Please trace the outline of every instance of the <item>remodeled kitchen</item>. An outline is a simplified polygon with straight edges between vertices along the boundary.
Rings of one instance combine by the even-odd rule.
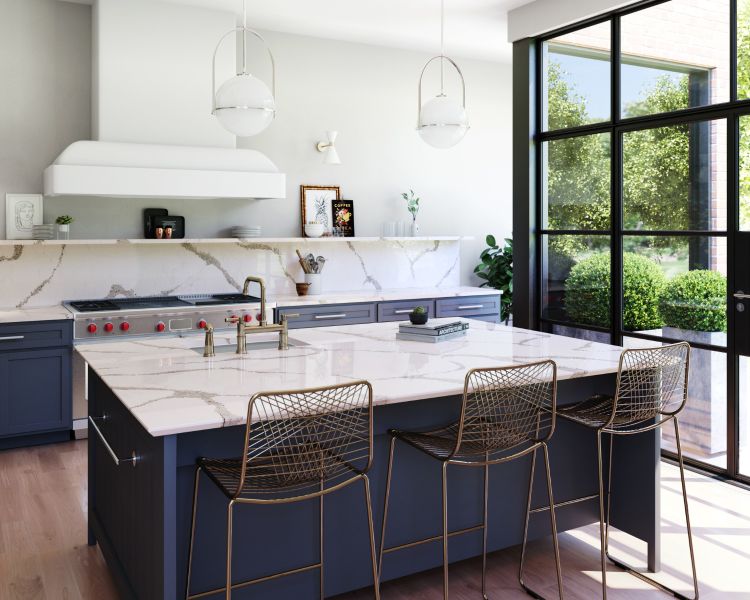
[[[116,599],[499,598],[517,594],[540,598],[698,597],[698,592],[743,594],[743,583],[727,583],[743,551],[723,540],[748,497],[739,462],[744,418],[704,398],[721,388],[738,399],[748,380],[735,328],[745,322],[741,274],[729,275],[745,249],[741,206],[726,201],[707,174],[727,186],[726,173],[700,161],[727,160],[735,175],[744,163],[715,146],[741,144],[743,99],[710,100],[739,79],[737,56],[724,83],[704,55],[689,64],[654,36],[628,37],[662,9],[676,21],[717,6],[704,0],[599,1],[600,7],[551,0],[332,2],[225,0],[0,0],[0,115],[0,386],[0,599],[53,598]],[[637,184],[626,179],[634,156],[627,136],[678,126],[684,116],[691,125],[675,133],[669,156]],[[691,226],[679,229],[681,211],[668,212],[677,231],[648,229],[662,208],[651,198],[632,216],[638,186],[689,197]],[[741,35],[741,7],[728,1],[726,30]],[[700,129],[699,119],[736,119],[738,130]],[[655,134],[642,145],[651,153],[664,138]],[[628,89],[658,90],[644,100]],[[696,279],[679,286],[680,268]],[[721,489],[727,506],[712,512]],[[737,363],[718,361],[734,351]]]

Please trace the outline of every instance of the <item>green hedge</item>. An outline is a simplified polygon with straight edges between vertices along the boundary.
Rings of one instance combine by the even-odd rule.
[[[610,253],[601,253],[582,260],[572,268],[565,284],[565,308],[570,319],[577,323],[610,327],[610,300],[611,290],[610,267]],[[649,258],[633,253],[623,253],[623,286],[624,290],[623,323],[625,329],[634,331],[652,329],[661,327],[662,321],[659,309],[659,299],[666,282],[664,275],[658,265]]]
[[[726,306],[726,297],[727,285],[725,276],[718,272],[706,270],[694,270],[677,275],[667,283],[660,300],[660,311],[665,325],[681,329],[706,332],[725,331],[727,327]]]

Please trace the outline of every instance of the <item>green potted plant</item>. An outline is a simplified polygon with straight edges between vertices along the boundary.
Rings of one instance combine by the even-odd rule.
[[[416,221],[417,215],[419,211],[419,206],[420,198],[415,196],[414,191],[410,189],[409,194],[405,193],[400,194],[407,203],[407,209],[412,216],[411,234],[412,238],[418,236],[419,232],[419,227]]]
[[[416,306],[409,315],[409,318],[412,324],[417,325],[423,325],[427,323],[428,317],[427,309],[423,306]]]
[[[58,239],[69,239],[70,230],[70,226],[74,221],[73,217],[69,215],[61,215],[56,218],[55,222],[57,226]]]
[[[506,238],[502,248],[497,244],[494,235],[486,235],[486,241],[488,248],[484,249],[480,255],[481,263],[475,267],[474,272],[479,278],[484,280],[480,287],[488,286],[502,291],[501,304],[501,319],[508,323],[512,313],[513,277],[513,244],[512,239]]]

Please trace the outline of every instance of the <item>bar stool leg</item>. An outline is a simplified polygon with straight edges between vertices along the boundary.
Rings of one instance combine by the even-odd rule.
[[[485,453],[484,480],[484,499],[483,522],[483,547],[482,570],[482,595],[484,600],[488,600],[486,589],[486,576],[487,554],[488,522],[488,501],[489,465],[489,454]]]
[[[319,497],[319,545],[320,561],[319,576],[320,596],[321,600],[325,599],[324,586],[324,497],[321,493]],[[321,479],[320,486],[320,491],[322,492],[324,488],[324,481]]]
[[[232,559],[232,542],[233,514],[234,500],[230,500],[227,510],[227,537],[226,560],[226,600],[231,600],[232,588],[232,577],[231,573]]]
[[[678,420],[676,416],[673,420],[674,424],[676,443],[678,454],[678,460],[680,472],[685,515],[691,562],[692,574],[693,578],[694,596],[695,600],[699,599],[699,590],[698,585],[696,563],[695,559],[691,525],[690,520],[684,468],[683,457],[679,432]]]
[[[367,513],[369,532],[369,542],[371,558],[371,562],[375,600],[380,600],[379,580],[375,544],[373,517],[371,501],[371,497],[369,479],[366,475],[362,475],[363,480]]]
[[[528,534],[528,527],[530,519],[531,504],[536,460],[536,448],[531,454],[531,461],[527,499],[527,508],[525,516],[523,537],[518,575],[519,583],[525,591],[534,597],[539,598],[525,583],[523,578],[526,549]]]
[[[192,510],[191,525],[188,562],[187,576],[185,596],[186,600],[190,597],[190,586],[192,570],[192,566],[194,542],[196,520],[198,496],[199,496],[199,485],[200,481],[201,467],[197,465],[196,469]]]
[[[558,540],[553,492],[548,448],[546,443],[542,443],[543,454],[545,463],[548,494],[549,505],[550,509],[550,521],[555,560],[559,596],[560,600],[563,600],[563,588],[562,573]]]
[[[447,503],[447,462],[442,462],[442,494],[443,526],[443,533],[442,537],[443,545],[443,560],[444,600],[448,600],[449,596],[448,571],[448,536]]]
[[[607,596],[606,569],[606,546],[605,523],[605,511],[604,504],[605,498],[604,493],[603,470],[602,441],[602,432],[597,430],[598,477],[599,481],[599,501],[600,523],[600,539],[601,561],[602,587],[602,599],[606,600]]]
[[[378,568],[379,578],[382,577],[382,566],[385,536],[390,493],[391,489],[391,479],[393,466],[396,438],[391,436],[389,455],[389,460],[387,470],[385,494],[380,544],[379,555],[379,561]]]

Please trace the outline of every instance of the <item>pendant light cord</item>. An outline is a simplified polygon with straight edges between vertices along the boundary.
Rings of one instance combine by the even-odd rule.
[[[247,15],[246,0],[242,0],[243,16],[242,27],[243,25],[242,36],[242,74],[245,75],[247,74],[247,46],[246,48],[247,40]]]
[[[444,36],[444,0],[441,0],[441,21],[440,32],[441,46],[440,75],[441,95],[445,94],[444,93],[444,65],[445,61]]]

